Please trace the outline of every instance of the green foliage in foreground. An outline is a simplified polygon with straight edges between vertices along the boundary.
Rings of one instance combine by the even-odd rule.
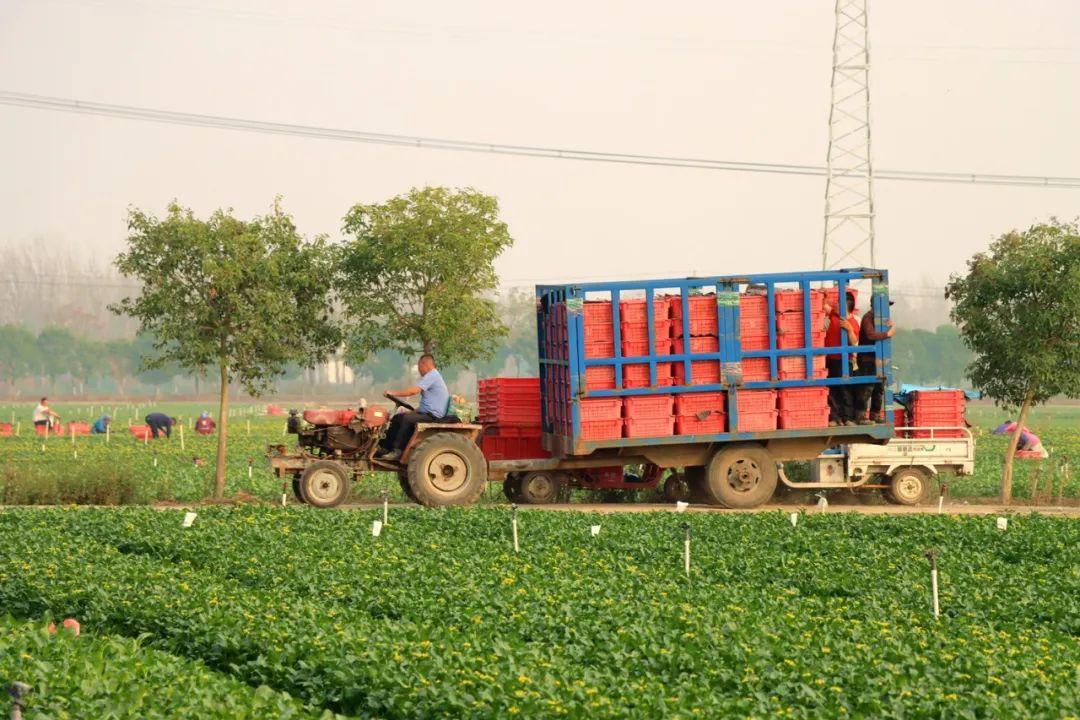
[[[200,662],[180,658],[142,645],[139,640],[120,637],[75,636],[65,630],[50,636],[44,622],[29,622],[0,618],[0,681],[6,687],[16,680],[34,688],[25,698],[27,718],[146,720],[185,718],[204,720],[231,720],[329,718],[329,713],[314,713],[290,697],[264,686],[254,689],[229,676],[210,671]]]
[[[265,684],[321,708],[364,717],[428,718],[435,717],[1067,717],[1080,707],[1080,522],[1063,518],[1017,515],[1003,534],[985,517],[804,515],[794,529],[785,514],[725,515],[522,513],[522,553],[511,552],[508,511],[395,509],[381,537],[370,535],[377,512],[318,512],[303,508],[203,509],[193,528],[180,528],[181,512],[134,509],[8,510],[0,513],[0,605],[21,617],[76,616],[85,633],[147,634],[147,646],[193,659],[254,686]],[[941,552],[943,617],[935,622],[929,611],[928,568],[922,552],[931,545]],[[693,525],[692,576],[683,576],[681,519]],[[588,531],[592,523],[603,525],[597,538]]]

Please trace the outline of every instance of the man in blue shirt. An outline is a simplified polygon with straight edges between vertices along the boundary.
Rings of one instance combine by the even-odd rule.
[[[384,395],[402,398],[420,396],[420,403],[415,411],[397,413],[392,418],[380,446],[382,451],[379,456],[385,460],[397,460],[408,443],[418,423],[438,421],[446,416],[450,402],[450,393],[441,375],[437,369],[432,355],[424,354],[419,359],[417,368],[421,377],[417,385],[398,391],[387,390]]]

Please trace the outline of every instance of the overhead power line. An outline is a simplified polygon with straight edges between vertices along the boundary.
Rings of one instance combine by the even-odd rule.
[[[92,102],[66,98],[0,91],[0,104],[171,124],[394,146],[607,163],[805,176],[826,176],[826,168],[822,166],[759,162],[750,162],[671,156],[588,151],[551,147],[481,142],[282,123]],[[990,174],[986,173],[890,170],[873,171],[874,179],[904,181],[1033,187],[1080,188],[1080,177],[1066,177]]]

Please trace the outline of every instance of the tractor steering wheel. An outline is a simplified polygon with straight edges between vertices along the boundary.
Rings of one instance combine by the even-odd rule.
[[[396,406],[404,408],[410,411],[415,411],[415,407],[402,399],[389,393],[384,393],[385,397],[393,402]]]

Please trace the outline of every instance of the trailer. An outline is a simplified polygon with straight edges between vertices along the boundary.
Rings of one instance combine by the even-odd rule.
[[[884,269],[855,269],[537,286],[536,301],[539,364],[541,457],[491,459],[480,453],[476,443],[488,426],[457,420],[422,427],[398,463],[375,458],[374,447],[385,419],[366,410],[342,424],[311,428],[294,423],[289,427],[301,437],[300,453],[271,445],[271,464],[283,481],[292,476],[298,499],[315,498],[320,506],[332,506],[344,499],[346,482],[378,469],[396,471],[406,495],[428,506],[471,504],[489,481],[502,482],[509,497],[525,502],[551,502],[570,486],[618,489],[654,487],[664,479],[669,497],[684,493],[698,500],[735,508],[753,507],[768,501],[781,479],[783,460],[814,460],[828,447],[852,444],[883,445],[895,435],[890,413],[884,421],[853,425],[830,425],[826,397],[830,388],[856,389],[882,383],[887,407],[891,406],[891,341],[886,339],[864,346],[852,346],[843,332],[837,347],[825,347],[824,308],[827,302],[845,319],[847,294],[868,290],[878,329],[885,330],[889,317],[888,274]],[[875,359],[872,373],[855,373],[855,353]],[[839,357],[839,375],[825,377],[825,357]],[[636,474],[623,472],[628,465],[641,468]],[[321,477],[311,469],[319,461]]]

